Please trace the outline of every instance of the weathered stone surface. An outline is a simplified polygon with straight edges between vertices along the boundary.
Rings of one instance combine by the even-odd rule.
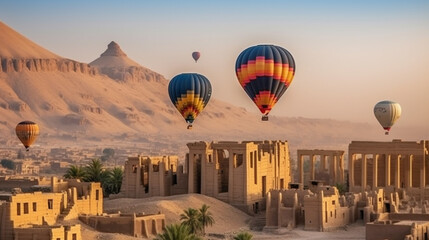
[[[4,72],[6,73],[27,71],[36,72],[49,72],[53,71],[68,72],[76,72],[91,75],[93,76],[98,74],[98,70],[86,64],[67,59],[58,60],[56,59],[20,59],[4,58],[0,58],[0,72]]]

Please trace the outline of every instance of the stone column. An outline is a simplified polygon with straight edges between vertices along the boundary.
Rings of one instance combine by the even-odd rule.
[[[341,183],[345,183],[344,170],[344,155],[342,154],[340,155],[339,156],[339,169],[340,179]]]
[[[194,177],[195,179],[194,172],[194,158],[195,154],[193,150],[192,152],[190,149],[188,156],[188,193],[194,193]]]
[[[367,159],[366,154],[362,154],[361,171],[362,175],[361,184],[361,188],[362,192],[364,192],[367,184]]]
[[[378,186],[378,163],[379,155],[377,154],[373,154],[373,184],[372,189],[375,190]]]
[[[333,154],[331,155],[332,161],[333,169],[331,177],[334,181],[333,185],[334,185],[338,182],[337,165],[337,155]]]
[[[140,188],[142,187],[140,183],[141,183],[142,176],[141,175],[142,163],[141,157],[139,155],[138,159],[138,163],[135,167],[137,168],[136,172],[135,187],[135,198],[138,198],[140,193]],[[133,172],[133,169],[132,170]]]
[[[420,169],[420,199],[424,199],[425,197],[425,188],[426,184],[425,179],[425,161],[425,154],[423,154],[422,157],[422,161],[421,163],[422,165]]]
[[[423,189],[424,189],[426,185],[425,180],[425,155],[423,155],[422,158],[422,166],[420,170],[420,188]]]
[[[395,186],[397,189],[401,188],[400,177],[400,163],[401,155],[397,155],[396,159],[395,160],[395,168],[396,166],[395,173]]]
[[[349,152],[348,159],[349,157],[349,167],[348,165],[349,171],[349,181],[350,189],[351,189],[355,186],[354,179],[354,166],[355,154]]]
[[[270,190],[267,194],[266,205],[266,224],[267,226],[271,226],[272,225],[270,213],[271,211],[271,192]]]
[[[208,179],[204,179],[206,178],[206,167],[208,159],[207,154],[207,147],[204,152],[201,152],[201,158],[200,171],[201,169],[200,178],[200,190],[201,194],[208,195],[210,196],[207,191],[206,188],[206,183]]]
[[[298,156],[298,163],[299,179],[299,183],[304,184],[304,175],[303,160],[303,156],[304,155],[300,154]]]
[[[389,154],[385,154],[385,187],[390,186],[391,180],[391,155]]]
[[[312,153],[310,160],[310,180],[314,180],[315,178],[315,157],[317,157],[313,154]]]
[[[279,193],[277,205],[277,211],[278,209],[277,216],[277,227],[279,228],[281,227],[282,217],[284,215],[280,214],[280,209],[282,205],[282,193],[280,190]]]
[[[233,149],[228,149],[229,153],[229,170],[228,193],[228,198],[229,204],[234,204],[234,165],[234,152],[231,150]],[[254,167],[256,167],[255,165]]]
[[[168,196],[166,195],[165,182],[165,175],[166,169],[165,162],[160,161],[158,164],[159,166],[159,172],[158,176],[159,182],[159,190],[160,196]]]
[[[413,159],[413,155],[408,155],[408,159],[406,159],[407,163],[406,176],[405,174],[406,179],[406,183],[405,183],[407,188],[409,188],[413,187],[412,184],[413,175],[412,173]]]

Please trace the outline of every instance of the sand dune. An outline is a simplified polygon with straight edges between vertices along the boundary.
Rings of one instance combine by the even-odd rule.
[[[134,199],[124,198],[120,199],[106,200],[104,204],[104,211],[110,213],[115,213],[119,211],[123,213],[143,212],[147,214],[162,212],[166,217],[166,224],[180,223],[180,215],[184,209],[190,208],[199,209],[204,204],[208,205],[211,213],[216,222],[213,226],[209,226],[206,230],[207,233],[217,233],[228,234],[239,231],[241,229],[247,227],[247,223],[251,217],[243,212],[235,208],[228,204],[214,198],[198,194],[188,194],[184,195],[180,195],[164,197],[156,197],[141,199]]]

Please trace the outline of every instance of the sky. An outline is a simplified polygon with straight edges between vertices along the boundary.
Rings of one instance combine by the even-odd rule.
[[[294,1],[284,0],[208,1],[204,0],[172,1],[52,1],[0,0],[0,20],[41,46],[63,57],[87,63],[99,57],[111,41],[116,41],[130,58],[170,79],[176,75],[185,72],[195,72],[205,75],[213,85],[213,97],[243,107],[253,112],[259,112],[241,87],[235,75],[235,62],[240,52],[249,47],[260,44],[272,44],[284,47],[293,55],[296,63],[296,73],[292,84],[275,106],[270,115],[324,119],[335,119],[357,122],[376,123],[372,107],[381,100],[390,100],[400,103],[403,115],[394,126],[417,126],[429,132],[429,1],[369,1],[311,0]],[[191,57],[192,51],[201,51],[201,57],[196,64]]]

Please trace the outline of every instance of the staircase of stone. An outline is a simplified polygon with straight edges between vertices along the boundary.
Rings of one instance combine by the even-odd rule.
[[[260,212],[252,217],[252,218],[249,222],[249,227],[251,230],[258,231],[262,231],[264,227],[266,224],[266,219],[265,210],[264,212]]]
[[[65,220],[65,219],[73,209],[75,206],[76,205],[72,203],[68,203],[67,208],[62,211],[60,215],[59,213],[58,220],[61,221]]]

